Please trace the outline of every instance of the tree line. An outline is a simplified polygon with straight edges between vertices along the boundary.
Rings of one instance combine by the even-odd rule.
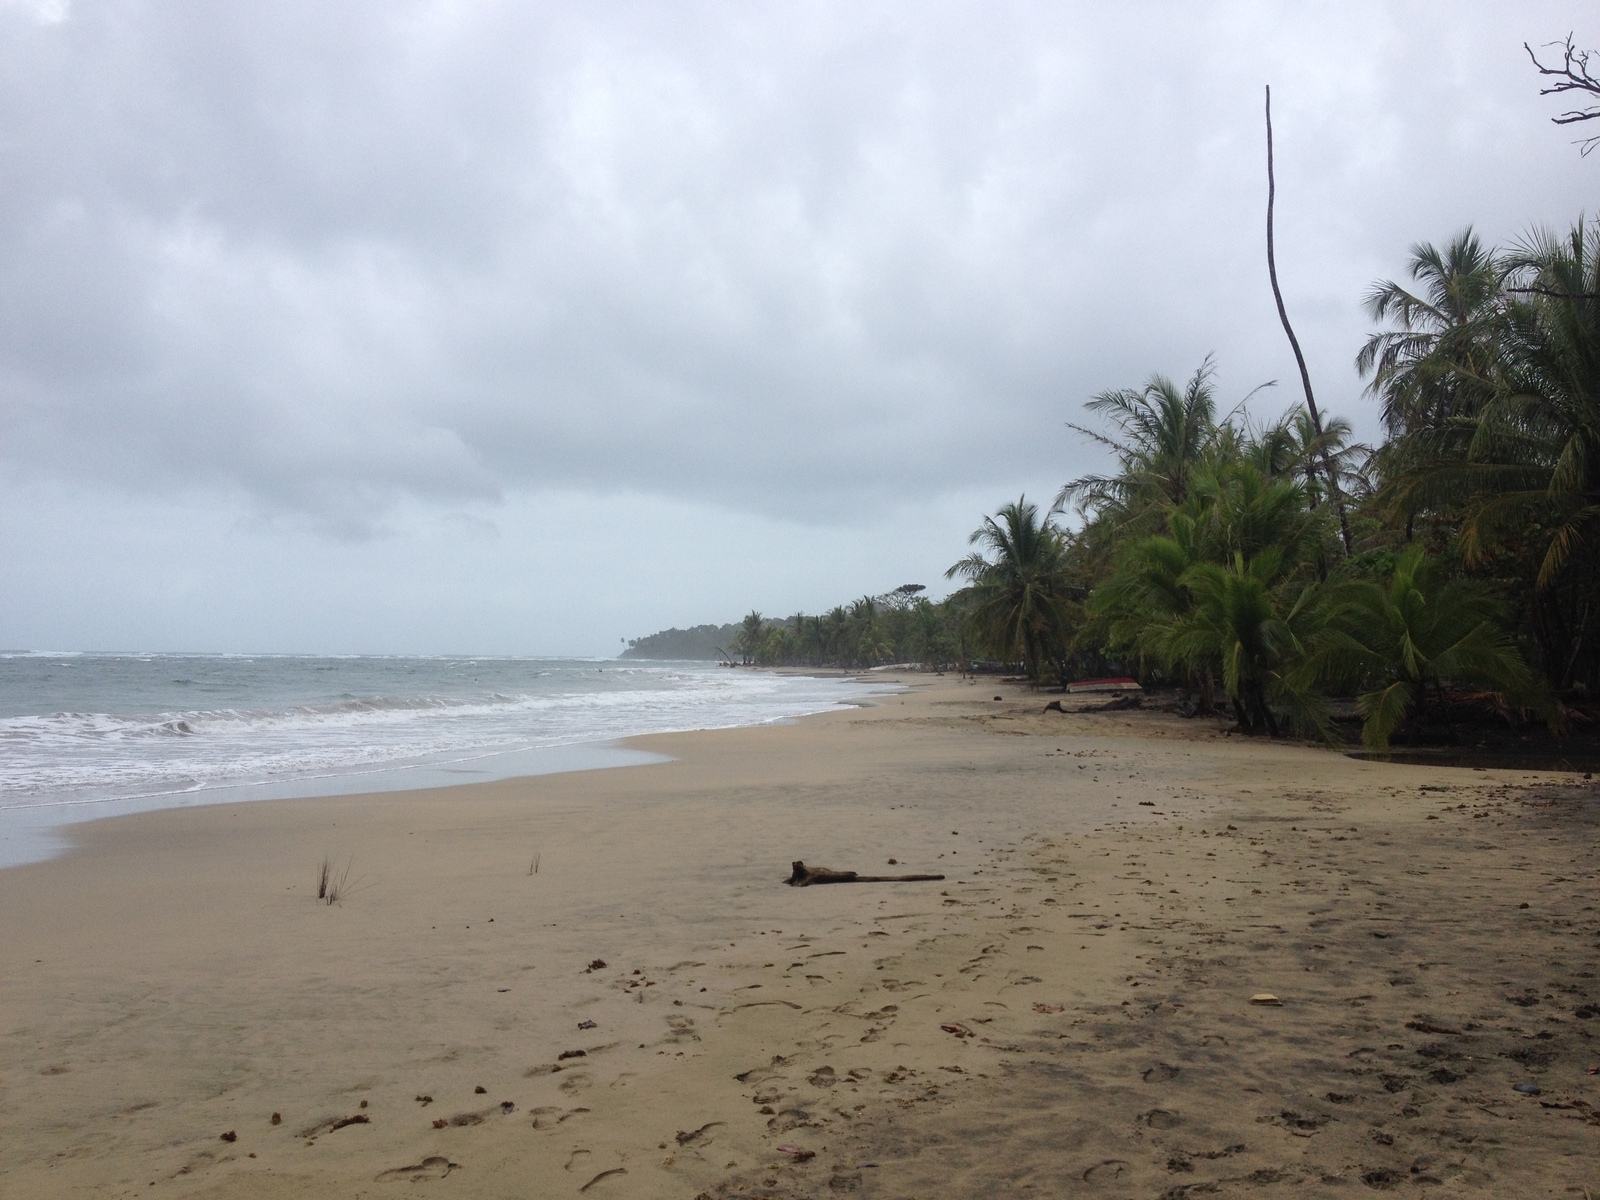
[[[1209,360],[1181,387],[1158,375],[1140,388],[1105,392],[1087,403],[1104,428],[1080,430],[1112,452],[1116,470],[1070,481],[1047,512],[1021,498],[987,519],[971,537],[979,550],[950,569],[966,582],[977,640],[1038,678],[1108,661],[1184,688],[1200,710],[1224,705],[1246,731],[1329,735],[1329,698],[1357,696],[1367,745],[1383,750],[1398,730],[1452,714],[1451,689],[1558,726],[1600,689],[1600,232],[1582,220],[1565,233],[1539,231],[1508,249],[1487,247],[1469,228],[1445,244],[1413,247],[1408,282],[1380,281],[1365,298],[1375,328],[1354,362],[1381,408],[1384,439],[1375,449],[1351,443],[1348,423],[1329,419],[1319,433],[1303,410],[1258,427],[1239,409],[1219,419]],[[1347,510],[1349,549],[1341,536],[1335,499]]]
[[[780,620],[766,620],[759,611],[746,615],[729,647],[743,664],[825,666],[857,669],[889,664],[912,663],[935,669],[968,667],[971,659],[971,632],[962,601],[954,598],[936,603],[921,595],[924,585],[908,584],[881,595],[865,597],[814,616],[799,613]]]

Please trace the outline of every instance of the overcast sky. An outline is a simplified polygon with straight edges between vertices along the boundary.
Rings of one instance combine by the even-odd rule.
[[[1264,264],[1263,83],[1274,85],[1280,278],[1323,405],[1375,437],[1374,410],[1351,366],[1367,327],[1359,301],[1372,280],[1400,273],[1412,242],[1447,238],[1469,222],[1494,241],[1593,211],[1600,157],[1581,159],[1521,49],[1566,35],[1600,46],[1592,3],[868,3],[456,3],[409,0],[0,0],[0,648],[611,654],[624,638],[684,624],[813,610],[910,581],[939,586],[981,515],[1022,492],[1047,503],[1061,482],[1103,462],[1066,424],[1096,391],[1189,372],[1214,350],[1225,401],[1277,378],[1255,409],[1268,415],[1298,399],[1295,369],[1274,312]]]

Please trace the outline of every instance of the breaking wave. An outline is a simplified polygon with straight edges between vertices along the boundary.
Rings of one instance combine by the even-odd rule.
[[[658,732],[758,724],[834,708],[869,692],[862,682],[721,669],[705,664],[629,665],[588,661],[515,659],[11,654],[0,657],[0,809],[191,792],[196,790],[304,779],[327,779],[329,792],[339,791],[339,779],[381,769],[476,760],[499,754]]]

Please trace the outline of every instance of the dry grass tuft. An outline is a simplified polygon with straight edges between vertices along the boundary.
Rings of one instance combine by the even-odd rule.
[[[331,906],[342,903],[343,898],[354,888],[349,878],[353,860],[353,854],[341,868],[328,855],[323,858],[319,871],[318,899]]]

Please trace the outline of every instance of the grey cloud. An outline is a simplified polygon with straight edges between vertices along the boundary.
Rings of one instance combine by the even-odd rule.
[[[6,469],[174,496],[214,488],[260,513],[298,514],[339,533],[361,533],[406,497],[449,506],[539,488],[653,493],[775,514],[840,519],[869,500],[1078,473],[1092,457],[1062,429],[1087,394],[1161,370],[1181,375],[1213,349],[1237,395],[1267,377],[1292,378],[1261,266],[1260,84],[1277,84],[1284,281],[1320,382],[1334,406],[1371,428],[1349,365],[1364,328],[1357,302],[1367,281],[1398,270],[1406,245],[1477,220],[1492,237],[1577,216],[1593,177],[1547,121],[1519,43],[1564,34],[1583,11],[1574,5],[1355,4],[1290,13],[1276,5],[624,5],[77,2],[0,8],[0,448]]]

